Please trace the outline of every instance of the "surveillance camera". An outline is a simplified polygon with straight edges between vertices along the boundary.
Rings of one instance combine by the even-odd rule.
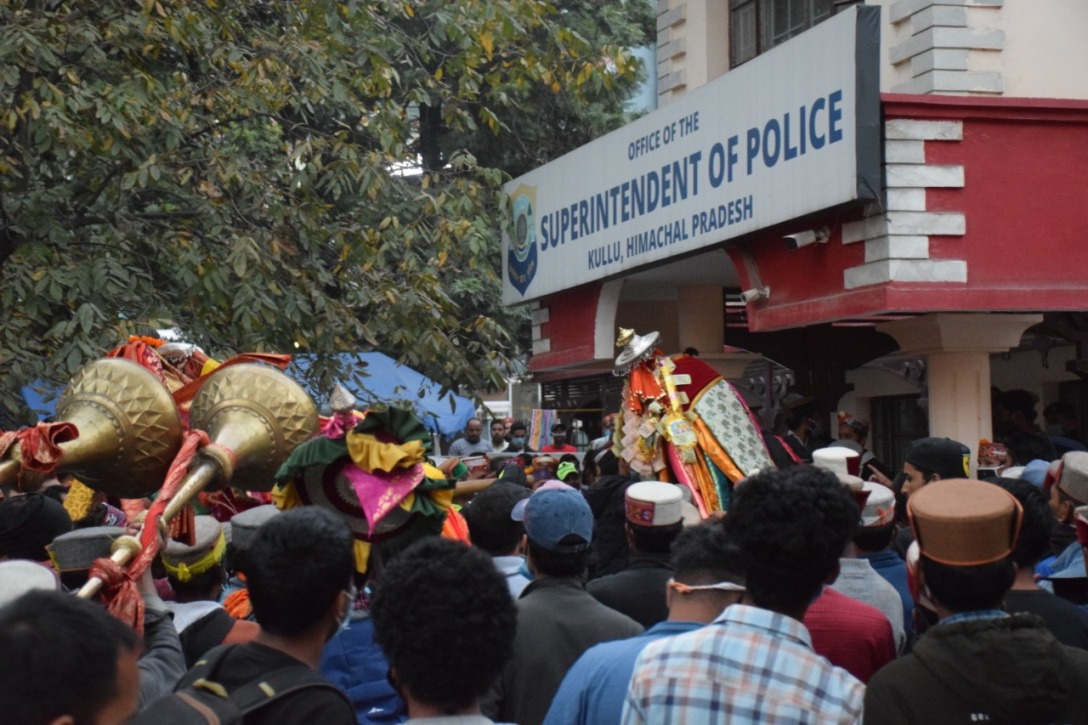
[[[814,230],[808,230],[794,234],[784,236],[783,239],[788,249],[795,249],[807,246],[817,242],[822,243],[826,243],[830,235],[830,230],[826,227],[822,227]]]
[[[769,287],[758,288],[754,288],[743,291],[740,296],[742,302],[746,304],[756,300],[769,298]]]

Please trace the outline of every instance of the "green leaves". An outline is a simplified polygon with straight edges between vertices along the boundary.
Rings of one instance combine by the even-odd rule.
[[[0,2],[0,375],[0,412],[18,413],[18,385],[40,379],[62,385],[77,368],[134,334],[173,324],[216,358],[247,350],[331,352],[378,348],[469,394],[501,382],[501,372],[527,336],[526,311],[499,307],[498,192],[504,180],[565,151],[623,120],[622,100],[638,72],[620,48],[641,43],[618,19],[644,12],[572,5],[535,0],[450,3],[446,0],[303,0],[34,2],[7,0]],[[338,373],[327,358],[313,373],[327,382]],[[560,118],[579,132],[556,132]]]

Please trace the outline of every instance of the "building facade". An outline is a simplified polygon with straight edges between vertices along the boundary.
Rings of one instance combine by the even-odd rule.
[[[666,352],[693,348],[739,386],[769,426],[789,393],[810,400],[830,426],[838,409],[873,421],[876,453],[894,463],[907,441],[922,434],[947,435],[975,447],[980,438],[993,438],[991,390],[1025,389],[1037,396],[1039,413],[1049,402],[1068,402],[1084,422],[1088,368],[1088,81],[1088,46],[1081,37],[1088,24],[1088,4],[1077,0],[889,0],[864,4],[827,0],[658,0],[657,111],[509,184],[511,216],[504,240],[504,300],[533,305],[534,347],[529,369],[548,391],[578,390],[578,398],[555,395],[554,407],[585,411],[615,407],[608,375],[617,326],[661,331]]]

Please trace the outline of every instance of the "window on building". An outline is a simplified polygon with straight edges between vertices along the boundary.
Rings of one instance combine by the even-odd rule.
[[[926,409],[920,405],[918,396],[874,397],[871,402],[872,430],[870,447],[876,457],[894,471],[900,470],[908,448],[913,441],[928,436],[928,415]]]
[[[735,67],[825,20],[833,14],[837,3],[833,0],[731,0],[730,27],[731,66]]]

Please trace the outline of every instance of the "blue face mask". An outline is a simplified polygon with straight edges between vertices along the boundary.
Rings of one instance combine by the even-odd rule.
[[[511,443],[516,446],[522,446],[525,442],[525,437],[514,437],[511,439]]]

